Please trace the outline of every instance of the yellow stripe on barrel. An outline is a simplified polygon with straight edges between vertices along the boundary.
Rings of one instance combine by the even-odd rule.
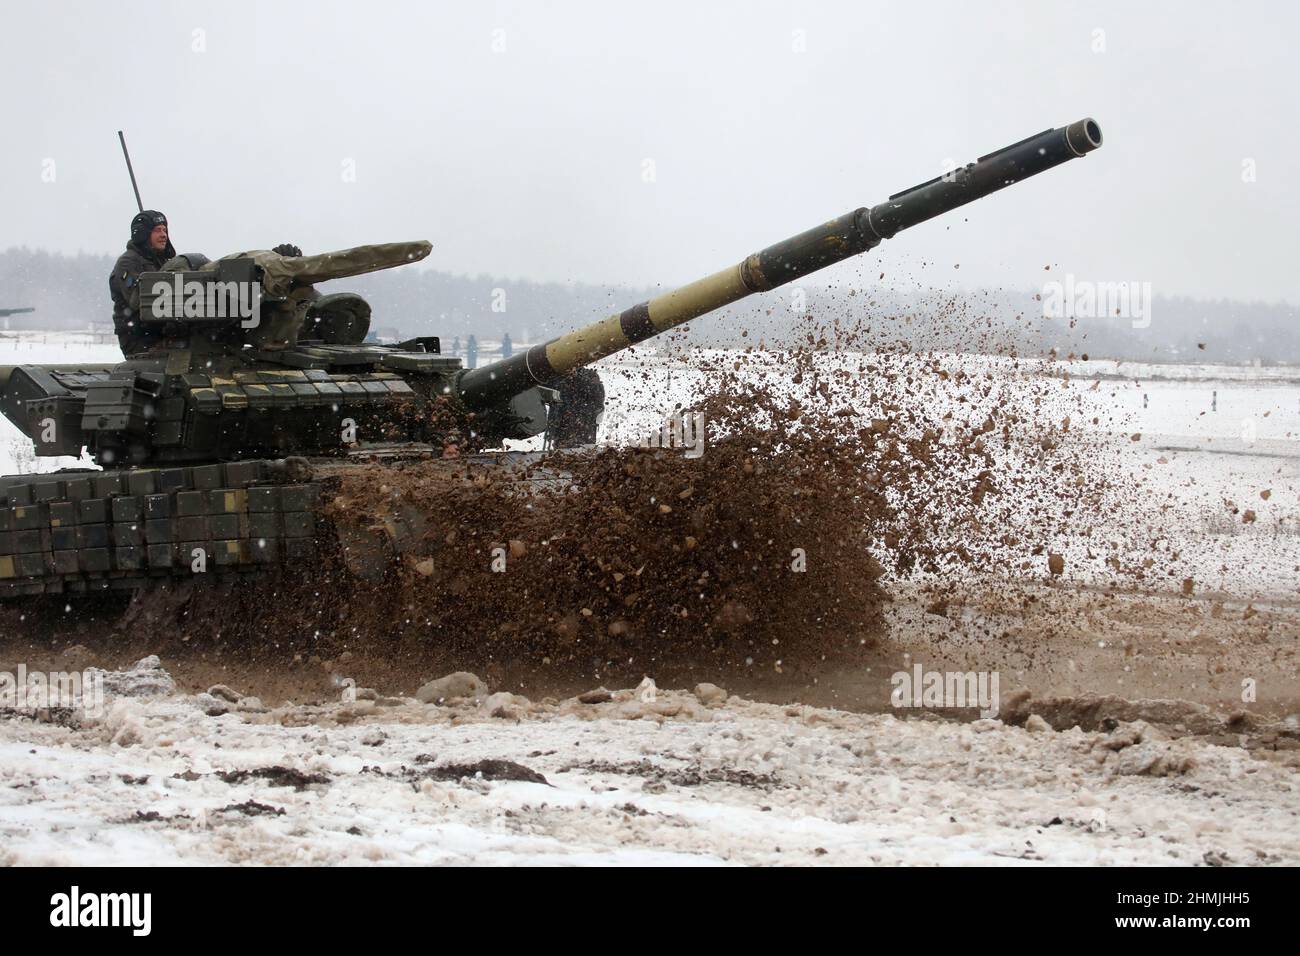
[[[556,373],[564,374],[625,348],[631,344],[621,329],[620,315],[616,314],[558,338],[546,344],[546,358]]]
[[[733,265],[709,276],[651,299],[648,304],[649,320],[656,335],[746,296],[752,291],[743,283],[741,266]],[[559,337],[546,345],[546,359],[557,374],[565,374],[635,344],[623,330],[622,314],[615,314],[583,328]]]
[[[649,304],[650,321],[657,332],[662,332],[742,298],[751,292],[743,282],[740,265],[733,265],[714,274],[663,294],[651,300]]]

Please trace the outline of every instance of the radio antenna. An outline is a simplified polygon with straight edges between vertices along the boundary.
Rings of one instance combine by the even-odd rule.
[[[133,169],[123,132],[119,130],[118,135],[133,189],[139,212],[143,212],[144,210]]]

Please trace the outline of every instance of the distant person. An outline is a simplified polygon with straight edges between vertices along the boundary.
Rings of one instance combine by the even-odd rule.
[[[511,357],[513,353],[513,346],[511,338],[508,332],[503,333],[501,344],[501,353],[503,358],[507,359]]]
[[[476,368],[478,353],[478,343],[475,335],[471,334],[468,338],[466,349],[466,367],[470,369]]]
[[[128,357],[147,351],[166,336],[165,328],[152,328],[137,321],[140,304],[139,280],[141,273],[161,271],[163,264],[176,255],[169,237],[168,221],[163,213],[153,210],[139,212],[131,221],[130,239],[124,252],[116,262],[109,281],[112,300],[114,329],[123,352]]]

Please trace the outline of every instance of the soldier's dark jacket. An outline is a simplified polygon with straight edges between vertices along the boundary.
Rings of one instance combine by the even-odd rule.
[[[166,330],[161,326],[151,327],[135,320],[139,307],[139,278],[142,273],[161,270],[163,263],[176,255],[170,241],[163,253],[156,253],[147,247],[130,242],[115,264],[109,280],[113,309],[114,329],[124,354],[128,356],[148,350],[153,345],[165,338]]]

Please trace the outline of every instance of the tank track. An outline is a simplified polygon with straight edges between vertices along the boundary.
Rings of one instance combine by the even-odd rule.
[[[0,599],[28,595],[141,588],[163,579],[204,575],[220,579],[249,574],[287,563],[299,564],[316,556],[318,504],[323,483],[296,473],[283,462],[252,460],[199,466],[111,471],[62,472],[0,478]]]

